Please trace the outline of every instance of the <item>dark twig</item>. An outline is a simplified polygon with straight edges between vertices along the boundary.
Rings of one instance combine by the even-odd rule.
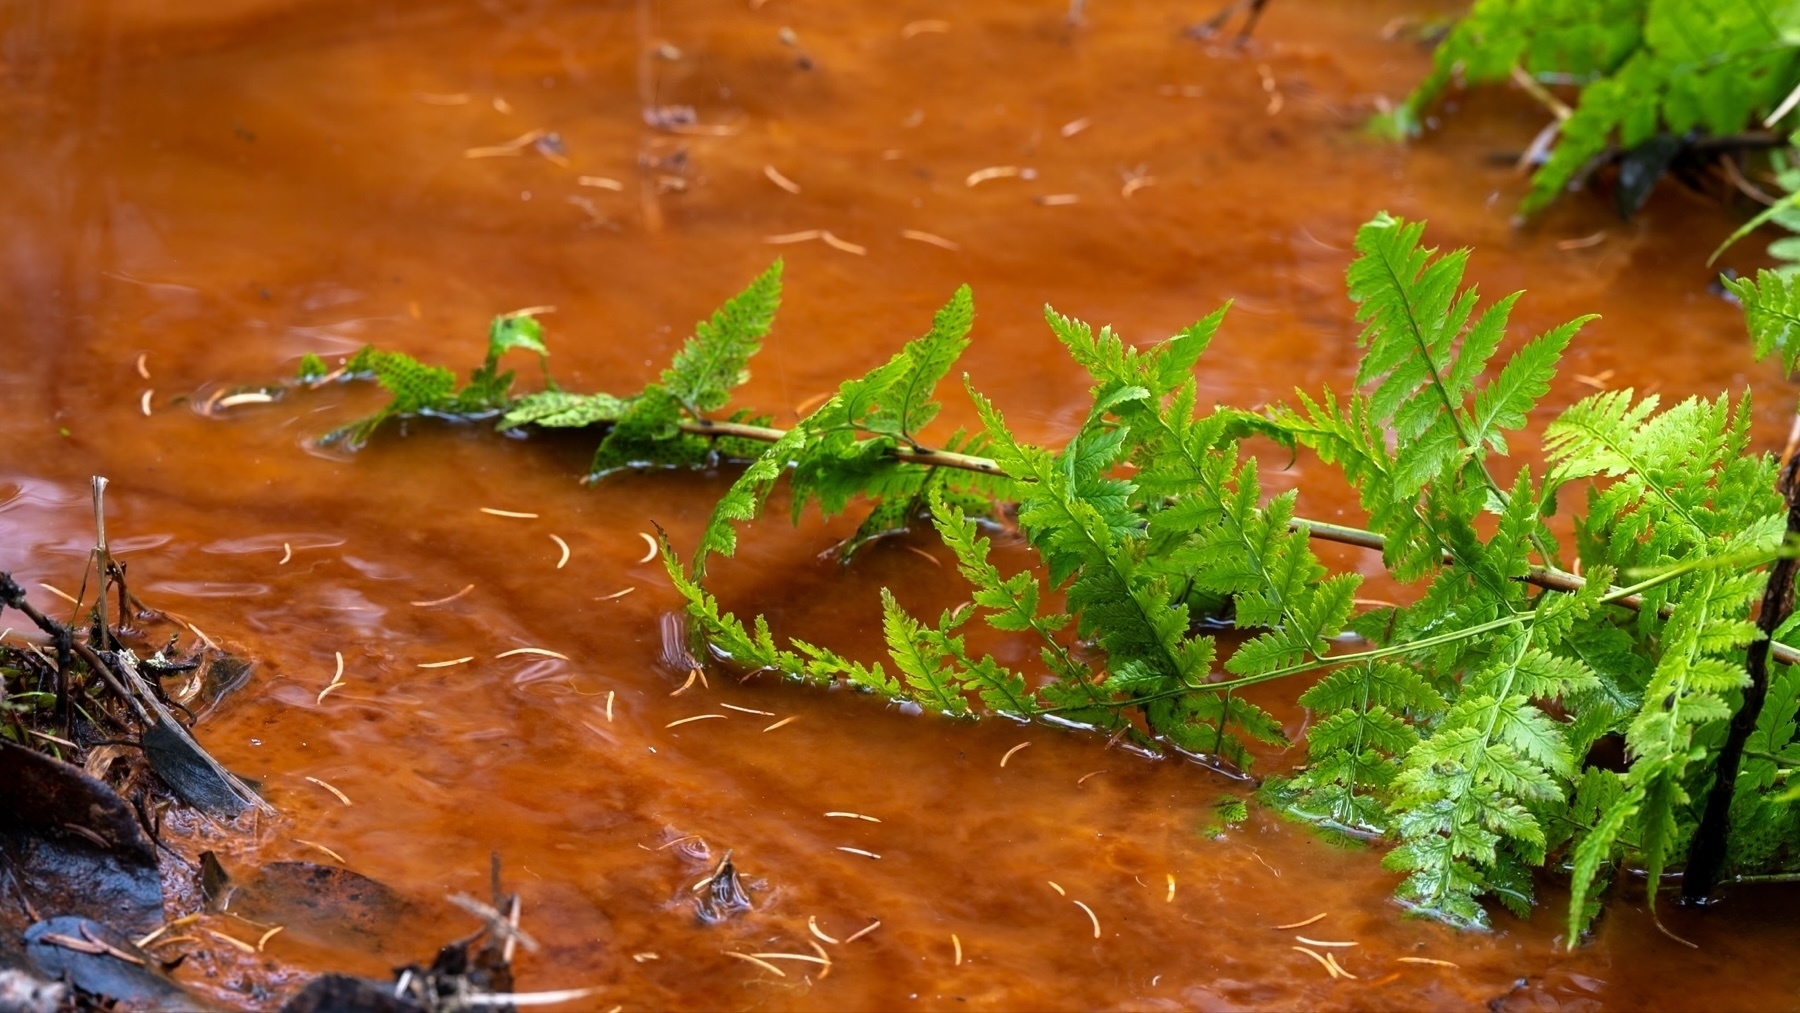
[[[1683,877],[1682,902],[1705,903],[1727,856],[1731,806],[1741,759],[1748,738],[1754,731],[1768,691],[1768,664],[1774,632],[1794,609],[1796,558],[1784,554],[1771,567],[1757,624],[1763,636],[1748,647],[1747,658],[1749,684],[1744,691],[1742,704],[1733,716],[1725,742],[1720,751],[1713,783],[1707,797],[1704,814],[1696,831]],[[1781,473],[1779,489],[1788,507],[1786,532],[1790,540],[1800,536],[1800,456],[1790,458]]]

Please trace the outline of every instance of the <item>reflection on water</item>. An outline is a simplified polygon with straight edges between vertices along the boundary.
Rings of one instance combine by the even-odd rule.
[[[579,485],[592,446],[558,437],[504,442],[476,427],[416,420],[355,455],[305,452],[306,440],[370,409],[377,392],[345,386],[197,415],[213,392],[285,376],[297,356],[377,341],[462,370],[476,361],[492,314],[544,304],[556,378],[573,389],[636,390],[703,316],[780,254],[788,261],[786,304],[743,398],[783,420],[917,334],[958,283],[972,283],[980,312],[966,368],[1028,439],[1053,441],[1080,423],[1086,385],[1042,328],[1044,303],[1149,342],[1235,301],[1200,375],[1201,396],[1249,406],[1351,379],[1356,331],[1340,280],[1353,227],[1379,209],[1431,220],[1434,243],[1477,247],[1470,271],[1493,294],[1529,287],[1512,338],[1597,310],[1566,372],[1675,395],[1776,381],[1746,362],[1735,312],[1710,295],[1698,257],[1733,226],[1708,205],[1663,193],[1628,227],[1579,197],[1523,230],[1506,221],[1522,183],[1486,156],[1527,144],[1542,116],[1522,97],[1473,99],[1427,144],[1394,149],[1358,132],[1378,97],[1398,98],[1428,60],[1382,27],[1454,10],[1452,0],[1280,0],[1244,51],[1181,38],[1205,4],[1106,0],[1075,30],[1057,2],[453,4],[443,2],[31,0],[0,16],[8,241],[0,247],[7,358],[0,376],[0,563],[25,581],[74,586],[88,541],[86,476],[111,476],[113,545],[145,589],[257,663],[251,681],[199,730],[223,762],[261,784],[282,815],[249,838],[178,824],[181,848],[221,850],[236,869],[337,856],[416,902],[485,891],[489,852],[499,851],[542,951],[521,958],[520,988],[600,985],[626,1008],[1287,1008],[1790,1007],[1799,984],[1777,894],[1739,892],[1715,913],[1661,912],[1692,951],[1658,933],[1630,883],[1589,947],[1561,949],[1553,885],[1543,915],[1474,937],[1401,918],[1375,854],[1334,849],[1254,808],[1244,826],[1206,837],[1214,802],[1248,788],[1185,762],[1144,760],[1077,732],[907,715],[852,693],[805,690],[717,670],[676,697],[661,617],[678,603],[638,535],[658,522],[687,548],[731,475],[658,473]],[[917,612],[953,606],[967,595],[922,538],[870,546],[847,571],[816,557],[857,522],[757,528],[715,576],[726,603],[864,659],[878,653],[880,586]],[[372,953],[293,932],[255,959],[198,944],[179,974],[223,1001],[267,1006],[322,967],[386,974]],[[751,909],[703,926],[691,889],[728,850],[750,886]],[[1296,933],[1333,942],[1352,977],[1334,981],[1296,947]],[[1304,509],[1329,519],[1354,508],[1347,489],[1306,486]],[[1298,734],[1307,719],[1276,686],[1256,697]],[[383,949],[424,959],[446,937],[389,939]],[[1765,443],[1780,440],[1779,396],[1763,399]],[[1565,378],[1548,399],[1555,409],[1592,389]],[[816,956],[774,962],[780,976],[731,953]],[[939,433],[973,420],[953,394]],[[1362,553],[1332,549],[1334,566],[1373,568]],[[1265,772],[1299,760],[1292,750],[1260,756]]]

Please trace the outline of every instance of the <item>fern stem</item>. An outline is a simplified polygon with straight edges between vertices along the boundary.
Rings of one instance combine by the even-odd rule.
[[[891,451],[898,461],[931,467],[945,467],[1010,478],[993,459],[931,448],[896,445]],[[1307,531],[1313,538],[1382,552],[1387,542],[1383,535],[1369,530],[1296,516],[1290,522],[1290,529]],[[680,427],[686,433],[717,438],[733,437],[771,443],[779,441],[789,431],[772,427],[701,419],[681,422]],[[1522,580],[1536,587],[1566,593],[1575,593],[1588,586],[1582,577],[1553,567],[1532,566]],[[1664,573],[1626,588],[1612,588],[1600,601],[1638,612],[1645,605],[1640,592],[1666,582],[1678,573]],[[1800,651],[1783,644],[1772,644],[1771,657],[1784,664],[1800,665]],[[1658,608],[1659,617],[1667,619],[1673,606],[1665,604]],[[1206,690],[1229,685],[1227,683],[1207,684]]]
[[[930,466],[947,467],[1004,477],[1004,473],[996,462],[988,458],[919,446],[898,445],[891,449],[894,457],[902,462]],[[698,419],[680,422],[680,430],[695,435],[718,438],[732,437],[771,443],[777,442],[787,434],[787,430],[749,424]]]

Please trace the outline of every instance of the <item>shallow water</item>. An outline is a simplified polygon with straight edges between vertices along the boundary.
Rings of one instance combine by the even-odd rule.
[[[1513,339],[1592,311],[1544,414],[1606,384],[1681,396],[1758,385],[1761,441],[1779,447],[1789,393],[1773,368],[1750,364],[1737,311],[1709,293],[1703,255],[1736,224],[1716,203],[1668,189],[1626,226],[1597,198],[1573,197],[1525,229],[1508,222],[1524,183],[1504,163],[1542,124],[1530,102],[1507,92],[1471,99],[1428,141],[1401,149],[1361,136],[1360,123],[1423,74],[1428,55],[1382,28],[1455,9],[1447,2],[1278,0],[1244,51],[1180,37],[1208,5],[1099,0],[1074,30],[1056,3],[415,3],[30,0],[0,13],[0,111],[7,122],[0,303],[9,312],[0,393],[0,568],[72,591],[91,537],[87,476],[110,476],[109,530],[141,593],[257,661],[251,683],[200,727],[200,739],[236,772],[259,779],[281,816],[240,837],[197,826],[171,828],[184,849],[214,848],[239,867],[336,855],[421,903],[485,890],[489,852],[499,851],[542,950],[520,958],[519,988],[605,987],[598,1002],[628,1008],[1792,1008],[1791,891],[1738,891],[1704,914],[1663,906],[1664,936],[1631,888],[1612,903],[1592,945],[1563,951],[1556,889],[1528,923],[1500,913],[1486,936],[1401,919],[1377,855],[1335,849],[1255,808],[1245,827],[1207,839],[1214,801],[1248,788],[1190,763],[1150,761],[1053,728],[912,718],[865,698],[725,676],[676,696],[657,629],[677,600],[639,535],[660,522],[686,550],[731,474],[642,474],[581,486],[590,445],[419,420],[346,457],[309,441],[376,403],[371,391],[340,387],[207,413],[217,391],[287,377],[303,352],[344,353],[369,340],[460,369],[474,363],[494,313],[544,304],[555,376],[572,389],[636,390],[710,309],[780,254],[787,261],[785,308],[740,400],[782,417],[915,336],[958,283],[973,284],[979,315],[966,369],[1026,438],[1054,442],[1079,424],[1086,386],[1041,324],[1043,303],[1149,342],[1233,300],[1233,312],[1201,367],[1202,397],[1248,406],[1351,379],[1356,330],[1341,284],[1352,230],[1379,209],[1431,220],[1431,243],[1476,248],[1470,274],[1492,296],[1525,287]],[[941,548],[923,537],[876,545],[846,571],[818,558],[856,519],[785,525],[781,505],[715,574],[727,603],[867,659],[879,653],[879,586],[927,613],[964,597]],[[379,975],[464,930],[454,914],[377,948],[295,932],[274,936],[256,958],[201,940],[178,976],[224,1001],[268,1006],[321,968]],[[697,923],[688,890],[727,849],[752,883],[753,913],[717,926]],[[878,920],[881,927],[779,977],[726,952],[811,954],[809,922],[839,941]],[[464,156],[537,129],[556,131],[568,158]],[[692,105],[709,134],[673,135],[644,126],[645,106]],[[1359,945],[1334,951],[1356,978],[1334,981],[1296,946],[1295,934]],[[1309,484],[1302,510],[1331,519],[1355,503],[1337,484]],[[1302,484],[1316,468],[1280,458],[1268,461],[1271,486]],[[866,251],[765,240],[817,228]],[[1305,719],[1280,686],[1260,696],[1298,734]],[[989,166],[1031,168],[1035,178],[964,179]],[[940,434],[973,417],[951,389]],[[1327,560],[1372,571],[1379,561],[1333,548]],[[1265,771],[1298,762],[1298,749],[1260,757]],[[319,701],[342,655],[345,686]]]

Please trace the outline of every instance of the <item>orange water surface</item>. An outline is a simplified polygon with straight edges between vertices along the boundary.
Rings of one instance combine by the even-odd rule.
[[[219,391],[289,378],[303,352],[340,355],[370,341],[460,369],[476,363],[494,313],[543,305],[555,376],[568,388],[630,393],[652,378],[694,324],[780,254],[787,261],[784,309],[739,399],[791,422],[794,411],[917,335],[958,283],[973,284],[979,316],[964,368],[1025,438],[1054,444],[1080,424],[1087,385],[1042,325],[1044,303],[1148,343],[1232,300],[1228,321],[1200,367],[1201,398],[1252,406],[1351,380],[1357,330],[1341,282],[1354,227],[1380,210],[1430,221],[1430,242],[1477,248],[1469,272],[1491,297],[1525,287],[1511,340],[1593,311],[1543,412],[1606,386],[1708,394],[1759,386],[1758,437],[1778,448],[1792,395],[1773,366],[1750,363],[1738,312],[1709,291],[1705,254],[1742,219],[1715,200],[1667,187],[1628,225],[1595,195],[1574,195],[1525,228],[1509,220],[1525,185],[1509,164],[1546,119],[1527,97],[1504,90],[1469,97],[1425,140],[1402,148],[1363,134],[1362,124],[1429,67],[1416,30],[1460,8],[1450,0],[1276,0],[1245,48],[1183,35],[1212,10],[1203,0],[1093,0],[1077,27],[1057,1],[613,0],[18,0],[0,10],[0,216],[0,570],[70,590],[92,541],[87,476],[110,477],[109,532],[140,593],[255,661],[253,679],[196,731],[223,763],[258,781],[280,815],[230,832],[179,819],[166,832],[188,855],[210,846],[233,868],[329,856],[422,902],[484,890],[495,851],[541,949],[519,956],[520,989],[600,988],[571,1009],[1776,1009],[1800,1003],[1791,891],[1738,889],[1705,913],[1661,905],[1662,934],[1632,882],[1615,895],[1589,945],[1562,946],[1562,893],[1547,881],[1538,915],[1469,934],[1402,917],[1377,852],[1337,849],[1262,809],[1214,839],[1214,803],[1252,788],[1186,761],[1150,759],[1050,727],[912,717],[867,697],[713,673],[704,688],[661,665],[660,621],[678,602],[641,535],[660,523],[685,553],[734,472],[635,474],[582,485],[592,438],[502,438],[484,426],[409,421],[354,455],[319,450],[314,438],[379,403],[371,389],[339,386],[220,409]],[[858,518],[786,524],[779,492],[772,517],[712,570],[728,605],[869,661],[880,655],[880,586],[925,615],[966,598],[943,548],[922,533],[877,544],[846,569],[820,557]],[[374,946],[287,932],[252,957],[199,933],[176,976],[222,1004],[270,1008],[321,969],[380,976],[474,926],[455,912]],[[1305,513],[1354,521],[1354,497],[1312,460],[1269,455],[1270,486],[1302,485]],[[729,849],[755,909],[717,925],[697,920],[689,888]],[[1259,694],[1298,737],[1297,686]],[[1326,941],[1350,977],[1333,979],[1295,937]],[[974,414],[950,384],[939,437]],[[1331,547],[1327,562],[1377,573],[1371,554]],[[1259,773],[1300,763],[1300,746],[1259,755]],[[541,129],[561,146],[485,153]],[[695,121],[677,133],[647,124],[677,105]],[[731,953],[813,955],[760,966]]]

